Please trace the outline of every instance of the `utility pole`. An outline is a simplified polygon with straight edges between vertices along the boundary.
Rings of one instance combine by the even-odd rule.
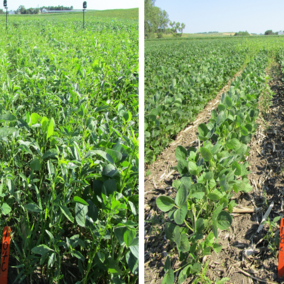
[[[6,10],[6,31],[7,29],[7,19],[8,9],[7,4],[7,0],[4,0],[3,3],[4,6]]]
[[[83,3],[83,30],[85,27],[85,17],[84,14],[85,16],[85,11],[87,7],[87,3],[85,0]]]

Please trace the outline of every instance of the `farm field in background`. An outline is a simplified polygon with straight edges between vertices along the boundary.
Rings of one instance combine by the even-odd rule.
[[[283,117],[281,107],[283,100],[283,59],[284,41],[281,37],[259,38],[223,38],[208,40],[172,40],[150,41],[146,43],[145,61],[145,121],[146,125],[145,142],[145,167],[145,283],[250,283],[247,278],[253,278],[255,282],[265,280],[280,284],[277,274],[279,235],[279,219],[283,216],[282,199],[283,168],[281,144],[283,145],[281,130]],[[237,75],[223,93],[216,95],[237,72]],[[185,131],[181,132],[189,123],[193,124]],[[178,135],[181,139],[169,144]],[[210,99],[215,105],[205,105]],[[262,221],[263,215],[268,217]]]
[[[210,33],[182,33],[181,37],[179,34],[179,38],[191,38],[202,37],[202,38],[223,37],[234,36],[235,32],[214,32]],[[174,38],[172,33],[168,34],[163,34],[163,38],[166,39]],[[158,34],[156,33],[154,33],[152,37],[153,37],[153,39],[158,37]]]
[[[131,9],[125,9],[103,10],[93,10],[87,9],[85,12],[86,20],[97,21],[102,21],[108,20],[112,21],[116,18],[117,19],[128,21],[131,20],[138,21],[138,8],[133,8]],[[70,19],[82,20],[82,10],[76,12],[53,13],[45,13],[38,15],[32,15],[33,19],[37,18],[38,19],[45,19],[43,18],[52,19],[57,19],[64,18],[64,20],[72,20]],[[9,20],[15,17],[19,20],[24,20],[32,16],[27,14],[23,14],[21,15],[9,15]],[[6,15],[4,14],[0,14],[0,20],[2,16],[5,22]]]
[[[266,43],[283,42],[281,38],[275,36],[275,41],[264,38],[259,39],[255,38],[250,39],[246,38],[232,38],[198,39],[182,40],[178,39],[152,40],[146,41],[145,48],[145,163],[152,163],[162,151],[177,134],[189,124],[194,121],[196,116],[204,107],[207,102],[216,96],[216,95],[222,88],[245,64],[249,62]]]
[[[0,56],[0,111],[1,211],[0,232],[6,225],[11,227],[12,233],[10,255],[9,280],[18,283],[109,283],[138,283],[138,73],[138,9],[94,12],[86,13],[85,31],[82,27],[82,13],[29,16],[25,15],[8,16],[9,27],[6,33],[4,22],[5,17],[1,17]]]

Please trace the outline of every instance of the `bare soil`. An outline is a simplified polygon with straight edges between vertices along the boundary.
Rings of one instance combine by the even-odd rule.
[[[251,172],[248,177],[254,189],[249,193],[236,194],[233,198],[240,208],[247,207],[253,209],[255,213],[244,213],[234,214],[233,222],[230,230],[220,232],[219,240],[224,248],[218,255],[214,253],[203,260],[209,263],[206,276],[214,283],[225,276],[231,280],[225,283],[243,284],[248,283],[284,283],[284,280],[277,279],[278,253],[278,241],[274,239],[279,235],[279,220],[269,235],[269,227],[266,223],[261,231],[257,233],[258,228],[267,209],[273,205],[272,210],[269,215],[270,220],[278,216],[284,217],[283,205],[284,183],[284,149],[283,145],[284,135],[284,112],[283,108],[284,102],[284,87],[280,67],[274,63],[268,71],[272,79],[269,84],[271,89],[275,94],[265,116],[260,115],[258,121],[259,127],[250,144],[250,154],[248,158]],[[163,269],[167,255],[170,255],[174,268],[178,268],[178,257],[174,249],[166,239],[163,232],[164,226],[164,218],[156,205],[156,198],[160,195],[174,196],[175,192],[171,189],[172,181],[178,177],[178,172],[172,171],[172,167],[176,165],[175,152],[177,144],[186,147],[196,146],[197,128],[200,123],[206,123],[210,116],[211,110],[216,107],[220,99],[221,94],[229,88],[229,84],[206,107],[198,116],[196,122],[189,128],[181,132],[173,143],[163,152],[158,160],[147,169],[152,173],[145,180],[145,284],[161,283],[164,273]],[[191,278],[185,283],[191,283]]]

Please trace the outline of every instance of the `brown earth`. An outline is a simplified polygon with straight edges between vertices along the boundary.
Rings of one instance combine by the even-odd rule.
[[[284,124],[284,118],[282,108],[284,101],[284,88],[281,76],[281,71],[278,66],[274,64],[270,70],[270,75],[272,79],[269,84],[271,89],[275,94],[271,105],[266,112],[265,118],[261,115],[257,122],[259,125],[257,132],[252,139],[250,145],[250,154],[248,158],[250,173],[248,177],[253,188],[250,193],[235,195],[235,201],[241,207],[247,207],[254,208],[255,212],[246,214],[239,214],[234,217],[232,226],[228,232],[223,231],[219,239],[223,245],[223,249],[217,256],[214,252],[209,259],[207,275],[213,282],[216,278],[229,277],[229,283],[283,283],[283,280],[277,278],[278,258],[278,240],[275,239],[279,237],[279,220],[275,225],[270,234],[268,223],[258,234],[257,232],[260,223],[269,206],[273,206],[268,218],[271,220],[279,216],[283,217],[284,170],[283,157],[284,151],[283,144],[284,136],[283,132]]]
[[[282,111],[282,106],[284,102],[284,89],[279,66],[274,64],[269,71],[271,77],[270,88],[275,94],[265,116],[260,115],[258,120],[259,126],[250,144],[250,155],[248,159],[251,172],[248,177],[254,189],[249,193],[235,194],[234,199],[240,208],[248,207],[254,210],[254,213],[234,214],[232,226],[228,231],[220,232],[219,239],[224,248],[218,255],[214,253],[203,261],[209,262],[206,276],[214,283],[223,277],[229,277],[230,281],[225,283],[284,283],[277,278],[278,252],[278,244],[274,237],[279,235],[279,220],[269,235],[267,223],[260,233],[256,233],[263,216],[270,205],[274,204],[269,216],[270,220],[278,216],[284,216],[283,209],[284,179],[284,150],[283,146],[284,134],[284,117]],[[172,182],[179,174],[171,169],[177,164],[174,153],[178,144],[185,147],[196,146],[197,128],[200,123],[207,123],[211,110],[217,107],[221,94],[229,88],[230,82],[206,107],[198,116],[194,124],[179,134],[176,140],[163,152],[158,160],[147,168],[152,173],[145,180],[145,284],[161,283],[164,274],[163,270],[167,254],[171,258],[174,268],[178,268],[178,257],[174,249],[166,239],[163,232],[164,226],[164,218],[156,205],[156,198],[161,195],[175,196],[171,186]],[[185,283],[191,283],[191,278]]]

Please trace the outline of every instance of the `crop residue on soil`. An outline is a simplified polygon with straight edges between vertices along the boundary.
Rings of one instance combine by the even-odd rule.
[[[200,123],[207,123],[211,115],[211,110],[216,109],[222,94],[230,88],[231,82],[233,80],[242,73],[242,69],[234,75],[233,79],[229,81],[227,85],[222,88],[215,98],[208,102],[204,109],[198,114],[194,123],[184,130],[180,132],[175,141],[168,146],[154,163],[146,168],[145,173],[148,169],[151,173],[148,177],[145,177],[144,192],[145,190],[145,229],[146,233],[145,238],[145,283],[160,283],[162,282],[161,278],[167,253],[171,248],[168,241],[164,238],[163,229],[163,218],[159,215],[157,206],[156,205],[156,198],[160,195],[167,193],[171,197],[174,193],[171,189],[172,181],[178,177],[178,172],[172,171],[172,167],[176,165],[175,150],[178,145],[182,145],[186,148],[193,146],[197,146],[197,128]]]
[[[257,122],[259,126],[250,144],[249,168],[251,172],[248,177],[254,189],[249,193],[235,194],[234,198],[239,207],[253,209],[255,213],[242,213],[234,214],[233,223],[229,230],[220,232],[219,240],[224,248],[218,255],[214,253],[203,260],[209,263],[206,276],[213,282],[224,277],[229,277],[230,281],[225,283],[243,284],[248,283],[283,283],[277,278],[278,254],[277,240],[273,237],[279,236],[279,220],[269,235],[269,225],[265,224],[263,228],[258,234],[257,231],[262,219],[269,206],[274,205],[268,219],[272,220],[279,216],[284,216],[284,201],[283,197],[284,191],[284,114],[283,108],[284,102],[284,88],[281,76],[281,71],[278,65],[273,64],[269,72],[272,79],[269,85],[271,89],[275,94],[265,117],[260,116]],[[164,172],[164,168],[168,166],[167,174],[171,173],[170,168],[175,165],[174,150],[170,153],[168,148],[161,157],[159,163],[165,163],[164,167],[150,166],[152,174],[146,178],[145,187],[145,283],[162,283],[164,265],[167,254],[171,257],[174,269],[178,269],[178,258],[169,242],[165,239],[163,229],[164,220],[156,206],[156,199],[160,194],[175,195],[171,189],[172,179],[176,178],[174,173],[158,183]],[[197,125],[205,121],[209,110],[203,112],[203,121],[198,121]],[[171,160],[167,159],[166,153],[171,155]],[[190,132],[194,137],[196,130]],[[193,138],[186,143],[197,140]],[[189,278],[187,283],[191,283]],[[193,146],[188,144],[184,146]]]
[[[272,78],[270,85],[271,90],[275,93],[270,106],[265,118],[261,117],[258,120],[259,126],[256,134],[252,139],[250,145],[250,155],[248,158],[251,172],[248,177],[253,188],[252,192],[240,194],[235,196],[236,202],[239,206],[254,208],[255,213],[243,214],[236,214],[229,232],[223,231],[219,239],[223,244],[223,249],[217,256],[214,252],[209,259],[209,268],[207,274],[212,281],[218,277],[230,277],[230,283],[242,284],[240,283],[281,283],[284,281],[277,278],[278,258],[278,247],[277,236],[279,236],[279,220],[272,230],[272,234],[269,236],[269,226],[265,225],[263,229],[258,233],[257,232],[260,223],[270,204],[273,207],[268,219],[272,220],[278,216],[283,217],[284,169],[283,159],[284,155],[283,143],[284,137],[283,131],[284,125],[283,107],[284,99],[284,90],[279,68],[277,65],[273,65],[270,71]],[[274,253],[269,245],[275,250]]]

